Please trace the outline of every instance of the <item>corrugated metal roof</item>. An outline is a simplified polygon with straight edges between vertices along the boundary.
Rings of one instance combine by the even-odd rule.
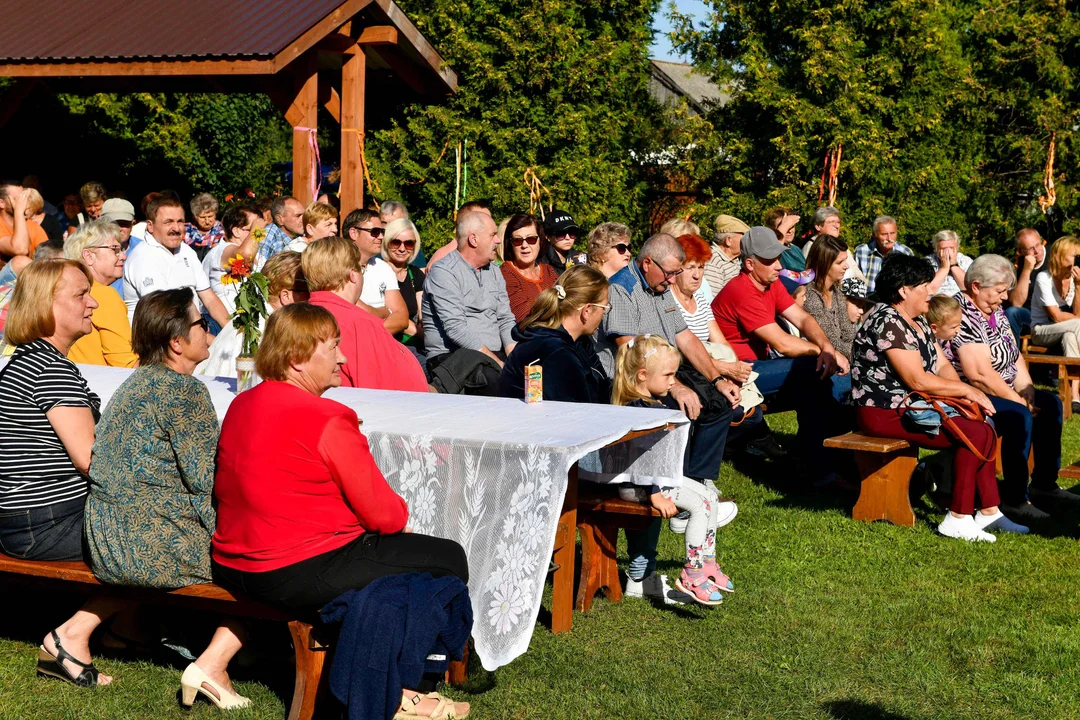
[[[340,5],[343,0],[96,0],[90,3],[73,0],[9,0],[4,4],[0,29],[0,61],[128,60],[162,58],[217,58],[274,56]]]

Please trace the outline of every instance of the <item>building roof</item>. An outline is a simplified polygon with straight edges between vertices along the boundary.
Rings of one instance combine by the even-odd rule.
[[[708,78],[695,70],[694,66],[687,63],[677,63],[652,59],[650,90],[656,99],[663,104],[671,104],[683,97],[687,102],[692,114],[701,114],[707,111],[710,104],[725,104],[730,96]]]
[[[274,75],[309,49],[335,35],[343,41],[356,40],[364,27],[380,25],[393,31],[385,45],[435,77],[433,82],[447,91],[456,91],[457,76],[444,66],[442,58],[393,0],[95,0],[91,12],[82,0],[14,0],[6,5],[0,29],[0,75],[20,77]]]

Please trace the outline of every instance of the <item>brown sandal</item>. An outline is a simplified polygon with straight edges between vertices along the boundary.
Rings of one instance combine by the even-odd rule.
[[[400,710],[393,715],[393,720],[414,720],[420,718],[424,720],[461,720],[468,717],[470,710],[466,708],[462,714],[457,712],[457,703],[442,696],[436,692],[425,694],[416,693],[412,694],[403,693]],[[429,713],[418,713],[415,708],[425,699],[432,699],[437,701],[436,707]]]

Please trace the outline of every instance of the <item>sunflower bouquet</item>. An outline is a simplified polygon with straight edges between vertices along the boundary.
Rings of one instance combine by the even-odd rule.
[[[263,320],[268,317],[266,302],[268,280],[266,276],[253,270],[251,262],[238,254],[223,264],[224,274],[221,279],[223,285],[239,285],[236,300],[236,309],[232,322],[233,327],[243,334],[241,356],[253,357],[261,338]]]

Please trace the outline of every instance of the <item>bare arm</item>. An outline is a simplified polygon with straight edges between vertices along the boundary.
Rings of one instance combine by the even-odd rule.
[[[223,329],[227,327],[229,322],[229,315],[224,305],[218,296],[210,289],[206,289],[197,293],[209,314]]]
[[[753,331],[753,335],[766,342],[779,353],[786,357],[815,356],[820,355],[820,349],[813,343],[801,338],[796,337],[784,331],[774,322]]]
[[[1024,305],[1028,297],[1030,287],[1030,283],[1036,260],[1034,254],[1028,254],[1023,257],[1023,262],[1014,287],[1009,293],[1008,297],[1010,305],[1019,307]]]
[[[7,200],[12,203],[14,216],[13,225],[13,234],[0,239],[0,253],[8,255],[29,255],[30,242],[29,231],[25,214],[28,197],[27,192],[23,191],[16,198]]]
[[[742,361],[728,362],[714,359],[713,363],[718,373],[740,384],[746,382],[752,370],[751,364]],[[708,323],[709,331],[709,341],[717,345],[724,346],[730,349],[730,345],[720,329],[715,319],[710,319]]]
[[[92,450],[95,437],[95,427],[93,415],[90,409],[84,406],[56,406],[46,412],[46,416],[76,468],[82,475],[87,475],[90,467]]]
[[[961,398],[976,402],[989,414],[993,414],[994,410],[985,394],[981,391],[956,379],[950,378],[925,371],[919,351],[896,348],[885,350],[887,360],[899,377],[902,384],[910,390],[949,397]],[[951,365],[947,363],[939,363],[938,368],[940,373],[946,365],[952,371]],[[955,371],[951,372],[955,378]]]
[[[992,366],[990,349],[988,345],[981,343],[970,343],[961,346],[957,352],[964,374],[972,385],[987,394],[1020,403],[1026,404],[1025,400],[1010,386]]]
[[[715,363],[701,342],[688,327],[676,335],[676,345],[693,367],[708,381],[712,381],[721,374],[716,367]],[[715,384],[716,388],[729,399],[733,407],[741,400],[741,389],[726,379]]]

